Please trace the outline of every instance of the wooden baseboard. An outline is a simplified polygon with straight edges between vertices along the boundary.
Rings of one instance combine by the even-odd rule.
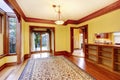
[[[49,51],[33,51],[35,52],[31,52],[31,54],[42,53],[47,52],[51,52]]]
[[[0,71],[4,69],[6,66],[6,64],[4,64],[0,67]]]
[[[31,55],[29,54],[25,54],[24,56],[24,60],[26,60],[26,59],[30,58]]]
[[[56,55],[67,55],[65,54],[70,55],[72,54],[67,51],[57,51],[53,54]]]
[[[11,63],[7,63],[3,64],[0,68],[0,71],[7,67],[13,66],[17,65],[17,62],[9,62]]]
[[[74,48],[74,50],[82,50],[79,48]]]

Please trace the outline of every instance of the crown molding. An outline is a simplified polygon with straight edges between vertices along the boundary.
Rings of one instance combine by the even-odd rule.
[[[120,0],[110,5],[108,5],[108,6],[101,9],[83,18],[78,20],[77,22],[80,23],[84,22],[89,20],[100,16],[115,10],[120,9]]]
[[[95,12],[81,19],[77,20],[73,20],[67,19],[69,20],[65,21],[64,25],[71,24],[78,24],[89,20],[97,17],[103,15],[107,13],[115,10],[120,9],[120,0],[118,0],[118,1],[112,4],[110,4],[110,5]],[[22,10],[16,1],[17,0],[4,0],[13,10],[18,12],[26,22],[30,22],[41,23],[56,24],[54,22],[54,20],[50,20],[40,19],[36,18],[26,17]]]
[[[44,23],[55,24],[54,21],[55,20],[48,20],[35,18],[26,17],[24,20],[27,22],[31,22],[40,23]]]

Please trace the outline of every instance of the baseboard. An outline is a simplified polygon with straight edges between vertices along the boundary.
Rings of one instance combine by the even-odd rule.
[[[79,48],[74,48],[74,50],[82,50]]]
[[[4,69],[6,66],[6,64],[4,64],[0,67],[0,71]]]
[[[9,63],[6,63],[6,67],[13,66],[17,65],[17,62],[13,62]]]
[[[31,52],[31,54],[42,53],[47,52],[51,52],[49,51],[33,51],[35,52]]]
[[[57,51],[53,54],[56,55],[70,55],[72,54],[67,51]]]
[[[30,58],[31,55],[29,54],[25,54],[24,56],[24,60],[26,60],[26,59]]]
[[[7,67],[13,66],[17,65],[17,62],[9,62],[11,63],[7,63],[3,64],[0,68],[0,71]]]

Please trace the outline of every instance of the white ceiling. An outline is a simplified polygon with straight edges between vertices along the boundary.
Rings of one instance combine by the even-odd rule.
[[[26,17],[36,18],[43,19],[52,20],[56,20],[58,18],[57,15],[57,14],[52,6],[54,4],[59,5],[60,3],[61,9],[61,19],[64,20],[69,20],[67,19],[73,20],[77,20],[82,18],[92,13],[109,5],[119,0],[16,0],[19,5],[23,11]]]

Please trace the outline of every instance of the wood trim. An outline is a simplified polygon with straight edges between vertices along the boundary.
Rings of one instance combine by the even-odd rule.
[[[6,63],[6,65],[7,67],[12,66],[18,65],[17,64],[17,62],[9,62],[11,63]]]
[[[2,15],[0,15],[0,33],[2,33]]]
[[[74,29],[81,29],[83,33],[83,51],[86,51],[84,50],[85,48],[85,43],[88,43],[88,25],[84,25],[82,26],[75,28],[77,27],[71,27],[70,30],[70,42],[71,54],[73,53],[74,47],[74,34],[73,36],[74,32]]]
[[[30,22],[41,23],[46,23],[51,24],[55,24],[54,21],[55,20],[48,20],[35,18],[26,17],[25,20],[26,22]]]
[[[65,54],[72,55],[67,51],[56,51],[54,55],[67,55]]]
[[[74,50],[82,50],[79,48],[74,48]]]
[[[7,67],[14,66],[18,64],[15,62],[9,62],[11,63],[7,63],[3,64],[0,68],[0,71]]]
[[[22,10],[16,1],[17,0],[4,0],[9,6],[11,9],[14,9],[12,10],[20,14],[20,17],[21,15],[24,20],[25,20],[26,17]]]
[[[46,51],[48,50],[44,51],[35,51],[31,52],[31,54],[40,53],[49,52],[51,51]]]
[[[0,59],[4,58],[5,56],[6,58],[6,54],[2,54],[1,56],[0,54]]]
[[[71,24],[78,24],[89,20],[97,17],[107,13],[115,10],[120,9],[120,0],[118,0],[118,1],[112,4],[111,4],[108,6],[93,13],[81,19],[77,20],[73,20],[67,19],[69,20],[65,21],[64,25]],[[54,20],[50,20],[40,19],[34,18],[26,17],[22,10],[16,1],[17,0],[4,0],[12,9],[17,11],[17,13],[18,13],[22,16],[25,21],[30,22],[43,23],[54,24]]]
[[[78,24],[78,21],[76,20],[68,20],[64,22],[64,25],[71,24]]]
[[[0,71],[4,69],[5,67],[6,69],[6,64],[2,64],[4,65],[0,66]]]
[[[55,51],[55,27],[42,26],[29,26],[29,48],[30,46],[29,51],[30,55],[31,53],[31,34],[33,29],[35,28],[39,28],[50,29],[53,31],[54,35],[54,53]]]
[[[101,9],[83,18],[78,20],[77,22],[80,23],[84,22],[97,17],[103,15],[107,13],[115,10],[120,9],[120,0],[110,5],[108,5],[108,6]]]
[[[24,61],[32,56],[29,54],[25,54],[24,57]]]
[[[21,37],[22,39],[21,35],[22,31],[21,20],[19,21],[21,22],[17,21],[16,34],[16,50],[17,58],[17,62],[19,65],[22,61],[21,60]]]

